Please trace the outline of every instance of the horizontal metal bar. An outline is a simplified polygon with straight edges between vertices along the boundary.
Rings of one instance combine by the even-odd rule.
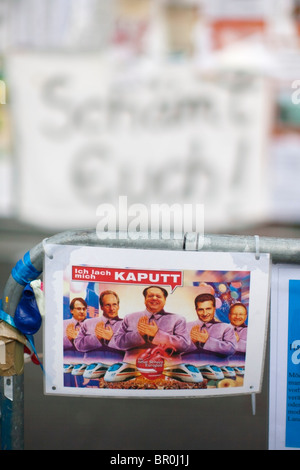
[[[95,230],[81,230],[79,231],[68,231],[57,234],[40,243],[30,250],[30,257],[32,263],[38,271],[42,271],[43,267],[44,249],[44,243],[60,244],[64,245],[101,246],[120,248],[180,250],[186,250],[220,252],[250,252],[270,253],[273,263],[300,264],[300,240],[287,238],[223,235],[207,234],[203,236],[195,233],[187,233],[181,236],[168,238],[168,234],[160,233],[154,235],[158,238],[153,238],[153,233],[139,233],[136,239],[137,233],[121,234],[124,238],[119,237],[120,234],[108,233],[106,239],[100,239]],[[5,287],[3,298],[3,310],[13,316],[23,291],[23,286],[21,286],[10,276]]]
[[[257,237],[257,239],[253,236],[214,235],[205,235],[203,244],[202,251],[223,252],[251,252],[256,253],[258,247],[260,253],[268,253],[271,255],[273,264],[274,263],[300,264],[300,239],[267,237]]]
[[[187,233],[181,236],[170,238],[167,233],[154,234],[159,238],[151,238],[153,234],[145,232],[139,234],[139,238],[136,239],[136,233],[129,233],[126,239],[120,238],[112,238],[116,235],[112,233],[106,235],[108,238],[104,240],[99,239],[95,230],[85,231],[64,232],[51,237],[46,240],[50,243],[99,246],[121,247],[126,248],[149,249],[184,250],[188,244],[190,249],[197,251],[228,252],[256,252],[258,248],[261,253],[270,253],[273,263],[285,263],[300,264],[300,240],[289,238],[261,237],[250,236],[207,234],[204,235],[192,233]],[[36,268],[40,269],[41,265]]]

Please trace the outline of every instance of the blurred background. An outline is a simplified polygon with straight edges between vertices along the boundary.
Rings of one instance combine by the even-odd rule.
[[[64,230],[97,227],[97,206],[104,203],[118,205],[119,196],[127,196],[128,204],[177,203],[204,204],[204,232],[292,237],[299,237],[300,227],[300,11],[300,0],[50,0],[0,0],[0,277],[2,289],[14,263],[43,238]],[[80,409],[78,400],[43,396],[40,369],[28,363],[26,373],[26,448],[116,448],[111,436],[116,436],[123,449],[147,448],[266,448],[267,384],[266,375],[256,417],[252,417],[249,396],[216,400],[194,401],[180,401],[180,406],[158,400],[127,401],[105,400],[81,400]],[[199,442],[194,432],[195,405],[199,415],[210,418],[208,430]],[[123,416],[128,428],[122,431],[116,420],[108,432],[100,430],[102,421],[109,422],[112,407]],[[163,438],[149,441],[153,411],[157,419],[164,415]],[[224,429],[217,426],[220,413],[232,423],[230,435],[224,438]],[[42,333],[38,333],[37,344],[42,349]],[[148,427],[148,434],[137,432],[142,427]],[[44,432],[40,433],[42,415]],[[237,406],[240,413],[231,412]]]

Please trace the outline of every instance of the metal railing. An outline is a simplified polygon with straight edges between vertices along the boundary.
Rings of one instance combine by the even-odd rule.
[[[203,238],[200,234],[192,233],[187,233],[180,237],[172,238],[164,237],[163,233],[157,234],[158,238],[153,239],[149,233],[140,233],[138,238],[129,235],[125,238],[113,238],[113,234],[108,234],[105,240],[99,239],[95,230],[82,230],[78,231],[68,231],[57,234],[41,242],[29,251],[30,260],[35,269],[42,273],[44,256],[47,243],[67,245],[102,246],[120,248],[175,250],[183,250],[218,252],[230,252],[253,253],[257,256],[261,253],[270,253],[273,263],[300,264],[300,240],[294,239],[267,237],[222,235],[206,234]],[[23,374],[0,378],[1,441],[1,450],[22,450],[24,446],[24,378]],[[2,296],[2,310],[13,317],[25,286],[15,280],[12,274],[10,274]]]

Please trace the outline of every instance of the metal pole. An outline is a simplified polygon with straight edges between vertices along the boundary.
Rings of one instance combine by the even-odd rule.
[[[1,423],[1,450],[24,450],[24,375],[22,374],[9,377],[0,377],[0,401]],[[16,282],[11,275],[10,275],[5,287],[3,296],[2,309],[13,317],[17,306],[20,300],[24,287]],[[43,254],[40,244],[38,247],[34,248],[30,251],[31,262],[35,265],[38,270],[42,270]],[[18,352],[20,356],[19,360],[24,361],[24,355],[21,347]]]
[[[30,258],[33,265],[38,271],[42,271],[44,252],[44,243],[90,246],[102,246],[120,248],[179,250],[206,251],[215,252],[251,252],[270,253],[273,263],[300,264],[300,239],[289,239],[265,237],[218,235],[208,234],[204,236],[194,233],[188,233],[177,238],[168,238],[162,233],[157,234],[157,238],[153,238],[153,234],[143,233],[135,234],[123,234],[125,238],[121,238],[122,234],[108,234],[105,240],[99,239],[95,230],[83,230],[79,231],[68,231],[57,234],[40,243],[30,250]],[[6,450],[24,449],[24,393],[23,374],[9,378],[0,376],[1,438],[1,449]],[[3,301],[3,310],[13,316],[22,294],[24,287],[18,284],[10,275],[4,290]]]
[[[10,377],[0,377],[0,383],[1,391],[0,395],[1,411],[1,450],[22,450],[24,447],[24,376],[23,375],[17,375]]]

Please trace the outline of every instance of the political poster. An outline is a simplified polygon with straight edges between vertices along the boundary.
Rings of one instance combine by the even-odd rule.
[[[270,259],[268,254],[261,254],[259,259],[252,253],[218,253],[81,246],[47,244],[44,275],[46,308],[44,353],[45,361],[45,394],[86,396],[165,397],[192,397],[260,392],[265,345],[268,309]]]
[[[300,328],[299,315],[300,293],[300,266],[282,265],[273,266],[272,279],[271,319],[270,377],[269,408],[269,450],[300,450],[300,404],[299,400],[300,380]]]

